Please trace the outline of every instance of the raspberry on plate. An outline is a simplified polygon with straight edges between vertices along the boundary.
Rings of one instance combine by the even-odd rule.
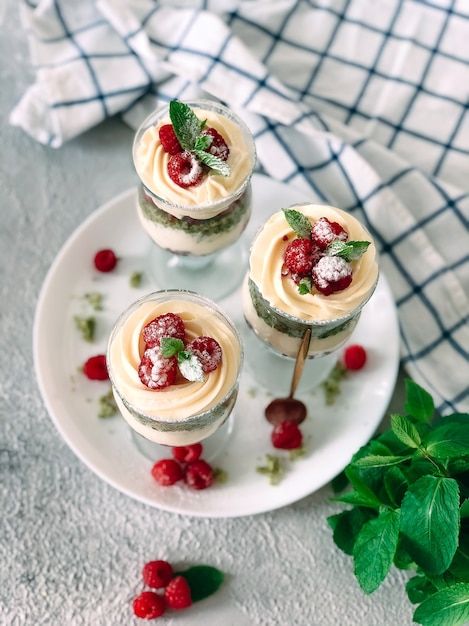
[[[214,483],[214,475],[212,467],[203,459],[198,459],[198,460],[188,463],[184,471],[184,482],[190,487],[197,490],[208,488]]]
[[[314,224],[311,231],[312,239],[321,250],[325,250],[330,243],[338,239],[342,241],[347,241],[348,237],[348,234],[339,223],[330,221],[327,217],[321,217]]]
[[[205,336],[200,336],[195,338],[187,344],[186,349],[189,352],[195,355],[199,360],[201,364],[203,372],[207,374],[215,370],[222,360],[222,349],[218,342],[213,338]]]
[[[142,571],[143,580],[146,585],[154,589],[160,589],[166,587],[172,578],[173,576],[173,568],[171,564],[164,560],[155,560],[146,563],[143,568]]]
[[[189,463],[195,461],[199,459],[203,451],[203,447],[201,443],[197,443],[178,447],[172,447],[172,453],[175,459],[181,463]]]
[[[340,291],[348,287],[352,281],[352,269],[350,264],[340,257],[334,256],[323,256],[313,268],[312,275],[315,287],[321,293],[327,296],[338,291]]]
[[[109,377],[106,362],[106,357],[103,353],[103,355],[98,355],[91,357],[84,363],[83,368],[83,372],[85,376],[91,380],[105,380],[109,379]]]
[[[359,370],[363,368],[365,364],[367,359],[367,355],[366,351],[363,346],[358,344],[354,344],[347,347],[344,352],[344,361],[345,367],[349,370]]]
[[[195,155],[188,151],[184,151],[171,156],[167,166],[168,175],[175,184],[183,188],[195,186],[201,182],[204,172],[202,165]]]
[[[184,609],[189,607],[192,603],[190,588],[188,582],[183,576],[177,576],[171,580],[165,589],[164,596],[166,603],[170,608],[177,609]]]
[[[176,357],[163,357],[158,347],[155,347],[146,349],[141,359],[138,371],[139,378],[144,385],[149,388],[155,390],[161,390],[175,383],[178,371],[178,363]]]
[[[284,264],[292,275],[297,275],[301,277],[310,275],[314,264],[318,260],[320,252],[319,250],[311,240],[306,238],[295,238],[287,246],[284,253]]]
[[[221,134],[214,128],[208,127],[201,132],[202,136],[212,136],[212,141],[207,151],[209,153],[219,158],[224,161],[228,159],[230,152],[225,140]]]
[[[183,470],[180,464],[175,459],[161,459],[154,464],[151,471],[153,478],[162,486],[171,486],[183,478]]]
[[[99,271],[105,273],[112,271],[116,267],[118,260],[113,250],[109,249],[102,249],[95,254],[94,261],[95,268]]]
[[[159,346],[163,337],[172,337],[184,340],[185,334],[185,326],[181,317],[176,314],[170,312],[157,317],[144,326],[142,332],[142,336],[147,348]]]
[[[159,130],[159,138],[164,151],[169,154],[172,155],[182,152],[182,148],[178,140],[173,127],[171,124],[166,124],[161,126]]]
[[[151,591],[145,591],[133,600],[133,607],[134,613],[137,617],[145,619],[154,619],[160,617],[165,612],[166,604],[163,596]]]
[[[286,420],[275,426],[271,435],[271,440],[274,447],[280,449],[295,449],[301,446],[302,442],[302,432],[295,422]]]

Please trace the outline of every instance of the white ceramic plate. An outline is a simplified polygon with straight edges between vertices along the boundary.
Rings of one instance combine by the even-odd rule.
[[[135,209],[136,190],[129,190],[94,212],[67,241],[49,270],[38,301],[34,327],[34,360],[39,387],[50,416],[66,442],[74,452],[92,471],[120,491],[151,506],[178,513],[206,517],[233,517],[260,513],[290,504],[322,487],[344,468],[355,451],[372,436],[384,415],[394,388],[398,369],[398,326],[395,306],[386,280],[382,276],[372,298],[365,309],[351,340],[365,345],[369,356],[366,367],[350,376],[342,385],[341,394],[332,406],[325,405],[322,389],[301,397],[309,405],[309,416],[302,425],[308,452],[300,460],[290,461],[288,452],[275,451],[270,444],[271,427],[262,413],[272,396],[255,382],[247,367],[242,376],[234,430],[228,445],[214,463],[228,472],[227,482],[199,492],[178,485],[168,488],[158,486],[150,474],[152,463],[136,449],[124,420],[118,416],[105,419],[98,418],[98,399],[109,390],[109,382],[88,381],[78,369],[90,355],[104,353],[109,332],[121,311],[140,296],[158,288],[147,280],[137,289],[130,287],[130,273],[143,270],[150,245],[138,222]],[[296,202],[306,201],[304,193],[256,174],[253,179],[254,213],[245,239],[249,242],[259,226],[271,213]],[[286,473],[279,485],[271,486],[266,476],[257,472],[256,467],[264,464],[266,453],[274,453],[285,458]],[[117,269],[109,274],[101,274],[92,267],[95,251],[110,247],[120,259]],[[75,326],[74,315],[92,315],[97,319],[97,334],[93,344],[85,342]],[[246,328],[242,317],[240,290],[220,302],[238,326]],[[84,296],[92,291],[103,294],[103,310],[95,313]]]

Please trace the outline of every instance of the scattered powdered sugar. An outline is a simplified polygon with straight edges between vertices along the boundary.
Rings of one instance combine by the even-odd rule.
[[[319,287],[326,288],[331,283],[335,283],[342,279],[346,278],[352,274],[352,269],[350,264],[341,257],[333,256],[322,256],[314,268],[315,279],[317,282]]]

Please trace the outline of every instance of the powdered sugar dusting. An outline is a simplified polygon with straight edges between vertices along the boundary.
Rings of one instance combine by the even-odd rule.
[[[349,263],[340,257],[332,256],[322,256],[314,268],[314,274],[315,282],[318,287],[325,289],[332,283],[336,283],[352,275],[352,269]]]

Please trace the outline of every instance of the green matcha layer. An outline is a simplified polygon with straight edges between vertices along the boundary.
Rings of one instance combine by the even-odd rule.
[[[189,217],[178,218],[157,207],[145,193],[141,184],[138,191],[138,201],[143,214],[145,218],[166,228],[183,231],[191,236],[200,240],[206,237],[211,237],[231,230],[237,227],[239,223],[244,221],[247,223],[251,208],[251,185],[248,186],[241,196],[232,203],[221,213],[211,218],[199,220]]]
[[[259,318],[263,320],[267,325],[282,333],[294,338],[302,338],[305,332],[306,328],[311,328],[311,338],[323,339],[340,333],[356,322],[356,318],[360,315],[360,311],[352,315],[345,320],[339,322],[332,320],[331,322],[317,323],[313,322],[309,324],[306,321],[300,322],[290,319],[281,314],[271,306],[269,302],[263,298],[254,282],[250,278],[248,283],[251,300],[254,308]]]

